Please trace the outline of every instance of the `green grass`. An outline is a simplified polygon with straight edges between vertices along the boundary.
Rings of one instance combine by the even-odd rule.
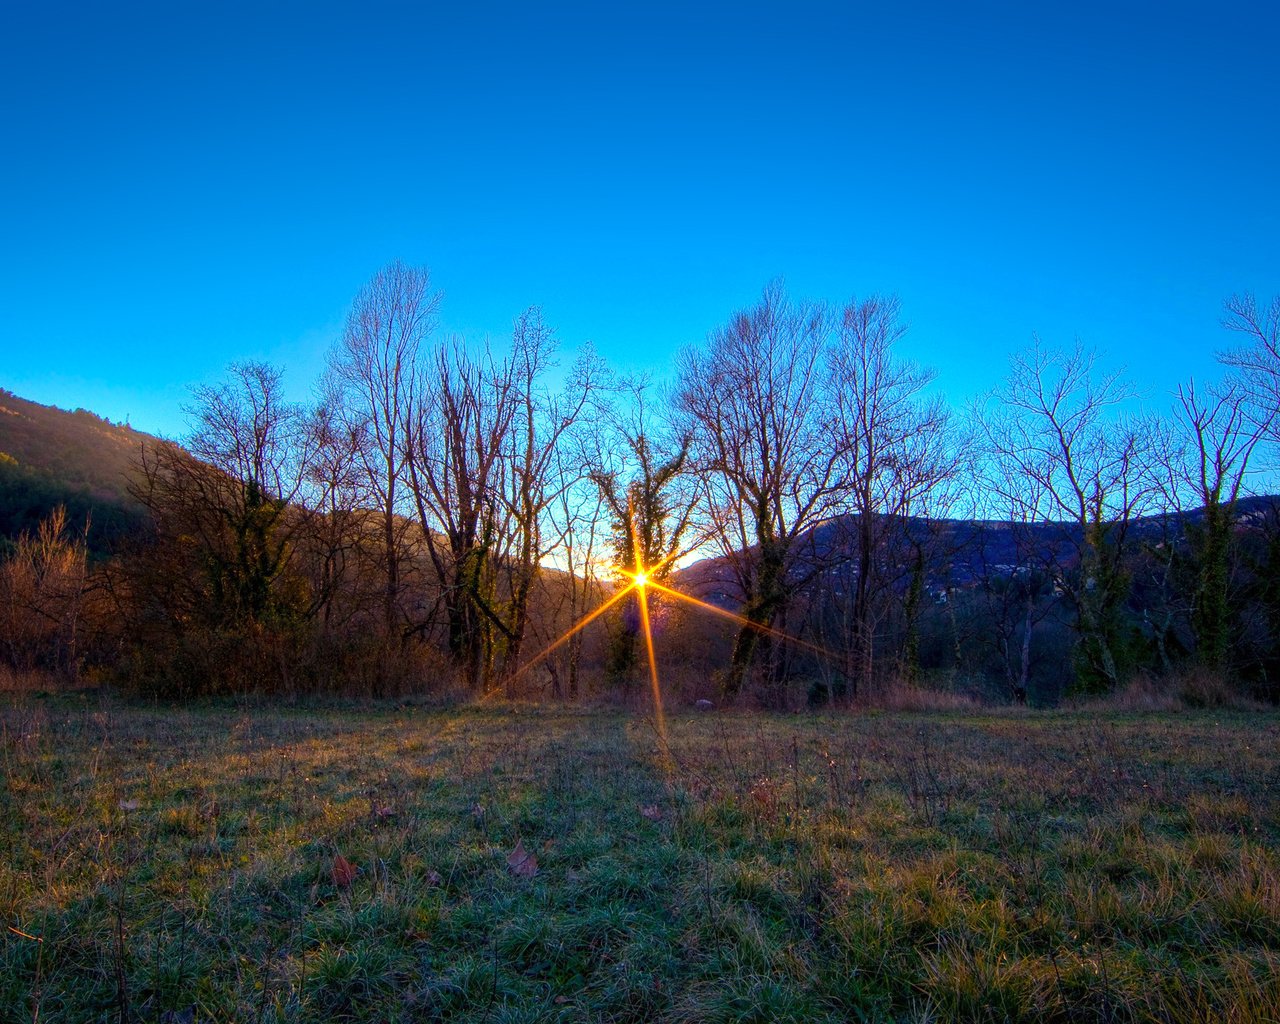
[[[821,716],[677,715],[670,720],[670,759],[644,715],[517,708],[279,708],[223,704],[170,708],[59,697],[12,699],[4,706],[0,823],[0,1021],[415,1021],[1280,1021],[1280,716],[1204,712],[1145,716],[1051,713]],[[517,839],[539,859],[537,876],[519,879],[506,866]],[[331,869],[338,852],[360,868],[351,887],[336,886]]]

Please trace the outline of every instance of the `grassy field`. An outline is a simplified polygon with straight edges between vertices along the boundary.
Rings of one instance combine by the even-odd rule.
[[[842,716],[675,715],[669,722],[669,753],[644,714],[520,708],[279,708],[225,704],[172,709],[63,696],[4,703],[0,827],[0,1021],[469,1021],[1274,1021],[1280,1021],[1280,716],[1201,712],[1142,717],[1064,712],[978,715],[865,713]]]

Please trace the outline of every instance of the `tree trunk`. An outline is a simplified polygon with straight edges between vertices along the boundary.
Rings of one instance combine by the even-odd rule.
[[[1202,664],[1211,669],[1220,669],[1225,664],[1230,644],[1229,569],[1231,522],[1229,513],[1220,503],[1212,502],[1204,507],[1205,518],[1197,553],[1197,591],[1194,597],[1192,620],[1197,642],[1197,653]]]
[[[760,568],[755,599],[749,597],[744,608],[746,622],[741,626],[735,639],[729,670],[722,687],[724,699],[731,701],[740,693],[752,664],[759,652],[770,655],[770,639],[768,631],[785,601],[784,559],[781,552],[771,544],[762,546]]]

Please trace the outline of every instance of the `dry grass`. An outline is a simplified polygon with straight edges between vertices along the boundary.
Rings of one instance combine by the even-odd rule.
[[[1261,713],[1268,711],[1267,706],[1251,699],[1240,685],[1230,680],[1222,673],[1198,667],[1192,667],[1168,676],[1160,677],[1143,674],[1136,676],[1125,686],[1108,696],[1090,698],[1074,703],[1078,709],[1107,712],[1174,712],[1187,709],[1214,709]]]
[[[0,1021],[562,1020],[794,1021],[1273,1021],[1280,1016],[1280,716],[1210,711],[1145,716],[1103,711],[1004,714],[872,712],[817,716],[673,715],[667,746],[641,713],[494,707],[450,709],[357,705],[284,709],[222,702],[175,708],[67,697],[14,697],[2,707],[0,817]],[[506,859],[519,840],[539,861],[533,879],[513,874]],[[360,868],[350,887],[332,872],[338,853]]]
[[[907,681],[895,681],[879,688],[862,702],[865,707],[902,712],[979,712],[984,705],[972,695],[923,686]]]
[[[43,691],[54,691],[65,687],[54,675],[44,671],[17,669],[0,662],[0,694],[32,694]]]

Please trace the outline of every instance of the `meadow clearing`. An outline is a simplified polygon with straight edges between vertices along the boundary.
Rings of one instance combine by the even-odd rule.
[[[673,712],[665,743],[645,712],[501,706],[195,704],[181,707],[66,695],[3,697],[0,815],[0,1020],[5,1021],[819,1021],[1280,1021],[1280,716],[1273,712],[858,712],[817,715]]]

